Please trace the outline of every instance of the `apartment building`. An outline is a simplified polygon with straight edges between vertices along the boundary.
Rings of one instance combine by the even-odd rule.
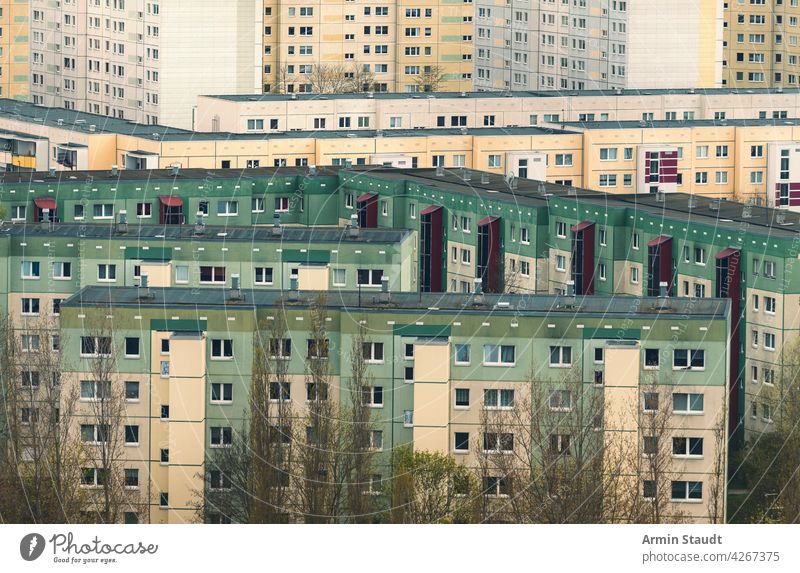
[[[795,88],[734,90],[727,89],[666,89],[571,91],[517,91],[508,93],[476,92],[421,94],[366,94],[286,95],[266,94],[259,96],[199,96],[197,103],[196,131],[261,134],[318,130],[355,132],[372,130],[541,126],[564,122],[661,120],[793,118],[800,116],[799,90]]]
[[[365,327],[367,331],[371,446],[377,454],[365,492],[387,498],[386,484],[392,476],[390,452],[401,445],[448,454],[477,474],[490,503],[501,505],[514,486],[492,457],[525,447],[524,428],[506,425],[502,447],[495,448],[482,418],[529,402],[531,375],[549,390],[548,407],[561,413],[582,407],[606,441],[620,435],[630,441],[637,456],[654,454],[647,428],[634,420],[663,410],[669,419],[660,443],[667,450],[668,466],[654,481],[641,469],[619,478],[632,480],[645,498],[654,496],[653,489],[668,492],[664,512],[697,524],[723,518],[711,509],[712,484],[721,477],[713,470],[716,459],[727,457],[726,442],[713,439],[715,424],[725,420],[729,309],[727,301],[675,299],[665,314],[662,299],[600,296],[583,299],[579,309],[567,306],[554,313],[554,304],[568,301],[547,296],[485,295],[479,300],[462,295],[392,293],[385,301],[358,300],[358,293],[339,291],[327,298],[325,335],[330,348],[349,349]],[[232,447],[247,419],[254,349],[260,326],[285,318],[280,357],[286,370],[285,382],[268,407],[284,400],[300,425],[308,405],[309,324],[315,295],[302,291],[290,302],[278,292],[213,290],[157,289],[149,299],[135,288],[86,287],[61,305],[61,335],[77,358],[61,384],[79,384],[91,390],[93,362],[103,358],[86,339],[98,336],[91,325],[104,325],[102,346],[117,354],[118,369],[110,383],[126,387],[127,441],[124,462],[131,489],[145,498],[152,523],[187,523],[203,519],[196,511],[197,491],[221,489],[227,481],[208,463],[222,447]],[[327,356],[333,401],[348,401],[353,374],[346,354],[331,351]],[[569,446],[570,435],[561,426],[552,455],[578,455]],[[76,423],[91,427],[90,396],[79,407]],[[304,474],[287,469],[289,487]],[[91,451],[99,437],[86,431],[87,448]],[[137,522],[139,515],[125,515],[127,521]],[[588,412],[589,395],[597,411]],[[86,487],[96,487],[97,481],[87,480]],[[215,510],[230,516],[230,508]]]
[[[444,171],[367,168],[288,168],[239,171],[223,170],[135,171],[41,174],[7,174],[0,191],[5,257],[15,256],[5,272],[8,309],[25,308],[22,298],[42,298],[50,291],[70,294],[85,286],[135,286],[143,273],[161,285],[217,289],[232,286],[234,273],[241,288],[284,291],[296,276],[301,287],[312,284],[319,290],[361,289],[364,296],[376,297],[386,276],[389,290],[474,294],[477,283],[484,293],[565,294],[573,287],[578,295],[658,296],[664,281],[668,296],[698,300],[714,296],[731,299],[734,347],[742,350],[731,355],[731,432],[746,440],[769,428],[775,405],[771,398],[781,374],[781,347],[797,338],[799,327],[794,311],[800,296],[800,287],[794,277],[795,239],[800,220],[794,212],[680,193],[609,194],[467,170]],[[62,249],[72,279],[51,283],[50,248]],[[269,226],[275,210],[284,226],[282,239],[275,239]],[[249,240],[288,242],[290,247],[249,246]],[[336,228],[358,221],[360,239]],[[24,262],[37,263],[38,273],[17,272]],[[671,160],[660,151],[646,163]],[[125,232],[117,231],[122,210],[126,216]],[[198,210],[207,225],[195,232]],[[114,265],[112,277],[99,265]],[[409,234],[391,234],[392,229],[407,229]],[[48,301],[38,300],[39,309],[48,308]],[[150,274],[152,260],[161,266]],[[373,235],[373,227],[390,233]],[[240,227],[256,224],[256,231]]]
[[[343,91],[416,92],[472,89],[472,43],[474,6],[465,0],[425,2],[418,0],[371,1],[356,4],[353,0],[338,3],[310,2],[302,6],[294,2],[276,2],[265,0],[263,10],[263,92],[268,93],[319,93]]]
[[[723,85],[739,88],[756,88],[768,86],[785,86],[790,87],[798,85],[798,59],[800,52],[798,45],[798,19],[800,12],[797,0],[735,0],[725,3],[724,11],[725,25],[725,55],[723,67]]]
[[[35,104],[86,112],[148,124],[160,124],[191,128],[195,98],[202,93],[259,93],[261,89],[261,32],[263,4],[260,0],[201,0],[193,2],[162,2],[147,0],[66,0],[55,3],[44,0],[30,0],[30,101]]]
[[[20,0],[12,2],[0,2],[0,97],[26,100],[29,92],[29,55],[28,50],[30,30],[30,23],[29,0]]]
[[[537,3],[478,0],[476,4],[475,25],[475,66],[474,85],[476,90],[529,90],[690,87],[707,88],[721,86],[723,50],[723,0],[678,0],[666,3],[649,0],[546,0]]]

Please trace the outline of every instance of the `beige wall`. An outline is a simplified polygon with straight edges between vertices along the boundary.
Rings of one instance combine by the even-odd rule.
[[[449,386],[450,344],[418,343],[414,345],[414,423],[413,436],[415,449],[449,453]]]

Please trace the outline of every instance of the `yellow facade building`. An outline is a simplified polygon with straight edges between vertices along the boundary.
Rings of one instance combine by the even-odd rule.
[[[6,98],[26,100],[28,95],[29,56],[28,52],[30,28],[29,23],[29,13],[30,5],[29,0],[3,0],[0,4],[0,97]]]

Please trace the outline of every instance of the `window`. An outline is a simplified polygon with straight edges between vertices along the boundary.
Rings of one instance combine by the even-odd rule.
[[[601,174],[599,177],[599,187],[615,187],[617,183],[616,174]]]
[[[637,233],[633,233],[632,236],[632,248],[636,250],[639,250],[640,246],[639,238],[639,234]]]
[[[549,436],[550,448],[550,455],[562,455],[566,456],[570,455],[570,436],[561,434],[552,434]]]
[[[52,272],[54,280],[67,280],[71,279],[71,262],[53,262],[52,265]]]
[[[764,348],[769,351],[775,351],[775,333],[764,332]]]
[[[289,401],[291,398],[290,383],[286,382],[269,382],[269,400],[273,402],[284,401]]]
[[[80,383],[80,396],[81,400],[102,400],[111,396],[111,381],[82,380]]]
[[[491,452],[498,453],[511,453],[514,449],[514,437],[513,433],[485,432],[483,435],[483,450],[487,453]]]
[[[466,249],[461,249],[461,260],[462,264],[466,265],[470,265],[471,263],[471,251],[470,251]]]
[[[489,476],[484,478],[484,496],[496,496],[507,497],[510,493],[511,477],[501,477]]]
[[[139,401],[139,394],[140,390],[138,381],[125,381],[125,401]]]
[[[346,269],[333,269],[333,273],[332,278],[333,286],[346,286]]]
[[[655,499],[656,495],[656,482],[652,480],[643,480],[643,498],[648,499]]]
[[[110,219],[114,217],[114,213],[113,204],[93,204],[93,219]]]
[[[704,410],[704,394],[700,393],[673,393],[673,413],[682,414],[702,414]]]
[[[484,356],[483,365],[492,365],[513,366],[515,363],[515,346],[511,345],[503,345],[489,344],[484,346]]]
[[[26,205],[13,205],[11,208],[11,221],[24,221],[26,218]]]
[[[80,355],[83,357],[111,356],[112,348],[111,337],[80,336]]]
[[[454,432],[454,452],[469,452],[469,432]]]
[[[189,279],[189,267],[185,265],[177,265],[175,268],[175,280],[176,284],[184,284],[188,283]]]
[[[700,349],[675,349],[673,352],[673,369],[696,369],[700,370],[705,368],[705,357],[704,350]]]
[[[124,429],[125,441],[125,445],[138,445],[139,441],[139,425],[125,425]]]
[[[383,407],[383,387],[379,386],[362,386],[362,404],[372,407]]]
[[[644,455],[650,456],[655,455],[658,451],[658,437],[654,436],[643,436],[643,444],[642,451]]]
[[[169,449],[167,448],[161,448],[160,451],[160,463],[163,464],[168,464],[169,462]]]
[[[696,481],[671,481],[671,501],[702,501],[702,482]]]
[[[22,334],[21,337],[21,352],[35,352],[39,350],[40,346],[40,339],[39,335]]]
[[[116,282],[116,264],[98,264],[98,281],[103,282]]]
[[[659,394],[656,392],[644,392],[643,397],[643,412],[654,412],[658,411],[659,407]]]
[[[232,339],[212,339],[211,350],[211,355],[212,359],[233,359],[233,343]]]
[[[273,267],[256,267],[254,270],[254,283],[256,284],[269,285],[273,284]]]
[[[232,383],[211,383],[211,402],[219,403],[222,402],[232,402]]]
[[[100,424],[96,425],[92,424],[80,424],[81,440],[82,442],[90,444],[100,444],[108,441],[109,431],[109,426]]]
[[[282,339],[274,338],[269,339],[269,355],[270,359],[278,359],[287,360],[291,358],[292,346],[292,342],[290,338],[284,338]]]
[[[21,311],[23,315],[38,315],[40,307],[40,299],[36,298],[21,298]]]
[[[80,482],[81,486],[90,487],[102,487],[105,483],[105,475],[103,469],[93,468],[81,468],[81,480]]]
[[[468,408],[470,401],[470,390],[467,388],[457,388],[455,391],[455,408]]]
[[[706,252],[704,248],[700,247],[695,247],[694,252],[694,260],[695,264],[700,265],[706,265]]]
[[[232,445],[232,427],[211,427],[211,447],[226,447]]]
[[[40,263],[37,261],[21,261],[21,279],[40,279]]]
[[[529,244],[530,242],[530,236],[529,229],[526,227],[521,227],[520,230],[520,239],[521,243],[525,244]]]
[[[218,201],[217,207],[218,215],[221,216],[234,216],[238,214],[238,201],[232,200],[224,200],[222,201]]]
[[[765,312],[771,314],[776,314],[776,298],[767,296],[764,296],[764,302]],[[758,303],[755,303],[756,308]],[[754,295],[755,298],[758,295]]]
[[[382,363],[384,360],[384,346],[382,342],[365,342],[362,346],[362,357],[366,363]]]
[[[566,270],[566,257],[563,255],[556,255],[556,270],[561,272],[565,272]]]
[[[565,222],[561,221],[557,221],[556,224],[556,236],[560,238],[566,238],[567,228],[567,226]]]
[[[775,265],[774,261],[766,260],[764,262],[763,273],[766,278],[775,279]]]
[[[200,283],[214,283],[218,284],[225,283],[225,267],[201,266],[200,269]]]
[[[617,159],[617,148],[600,148],[600,161],[611,161]]]
[[[660,354],[658,349],[647,348],[645,349],[644,364],[644,369],[650,369],[655,370],[659,368],[660,360]]]
[[[571,346],[549,346],[550,356],[549,365],[552,367],[567,367],[571,365]]]
[[[573,166],[573,154],[555,154],[555,166]]]
[[[163,420],[168,420],[169,418],[169,405],[161,405],[160,408],[160,419]]]
[[[382,286],[383,269],[357,269],[357,284],[360,286]]]
[[[125,337],[125,357],[130,358],[138,358],[140,354],[140,338],[136,337]]]
[[[169,494],[166,492],[161,492],[159,496],[159,506],[162,508],[167,508],[169,505],[168,498],[169,500]]]
[[[699,437],[673,437],[672,442],[672,454],[676,457],[703,457],[703,438]]]
[[[484,389],[484,409],[511,409],[514,405],[514,389],[508,389],[498,390],[496,389]]]
[[[563,412],[570,411],[572,406],[571,401],[571,392],[567,390],[555,390],[549,394],[549,408],[554,411],[561,411]]]
[[[494,154],[490,154],[488,158],[488,168],[502,168],[501,155]]]

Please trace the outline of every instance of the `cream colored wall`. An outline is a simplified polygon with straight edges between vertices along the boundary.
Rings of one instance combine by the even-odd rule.
[[[149,286],[156,287],[167,287],[171,286],[172,272],[172,264],[169,262],[143,262],[140,266],[140,271],[142,275],[147,275]]]
[[[625,294],[641,296],[643,292],[645,277],[643,273],[643,264],[630,261],[614,261],[614,292],[618,294]],[[635,284],[631,282],[631,269],[636,267],[639,271],[639,282]]]
[[[555,288],[559,288],[566,291],[567,286],[567,282],[571,280],[571,252],[559,249],[551,248],[550,253],[548,269],[548,275],[550,283],[548,288],[548,292],[553,293]],[[565,256],[565,261],[564,270],[557,270],[557,255]]]
[[[414,426],[413,431],[414,449],[440,452],[445,454],[449,452],[449,412],[450,344],[425,344],[415,343],[414,348]]]
[[[328,266],[305,266],[301,265],[298,270],[298,287],[300,290],[323,291],[329,290],[330,280],[330,270]]]

